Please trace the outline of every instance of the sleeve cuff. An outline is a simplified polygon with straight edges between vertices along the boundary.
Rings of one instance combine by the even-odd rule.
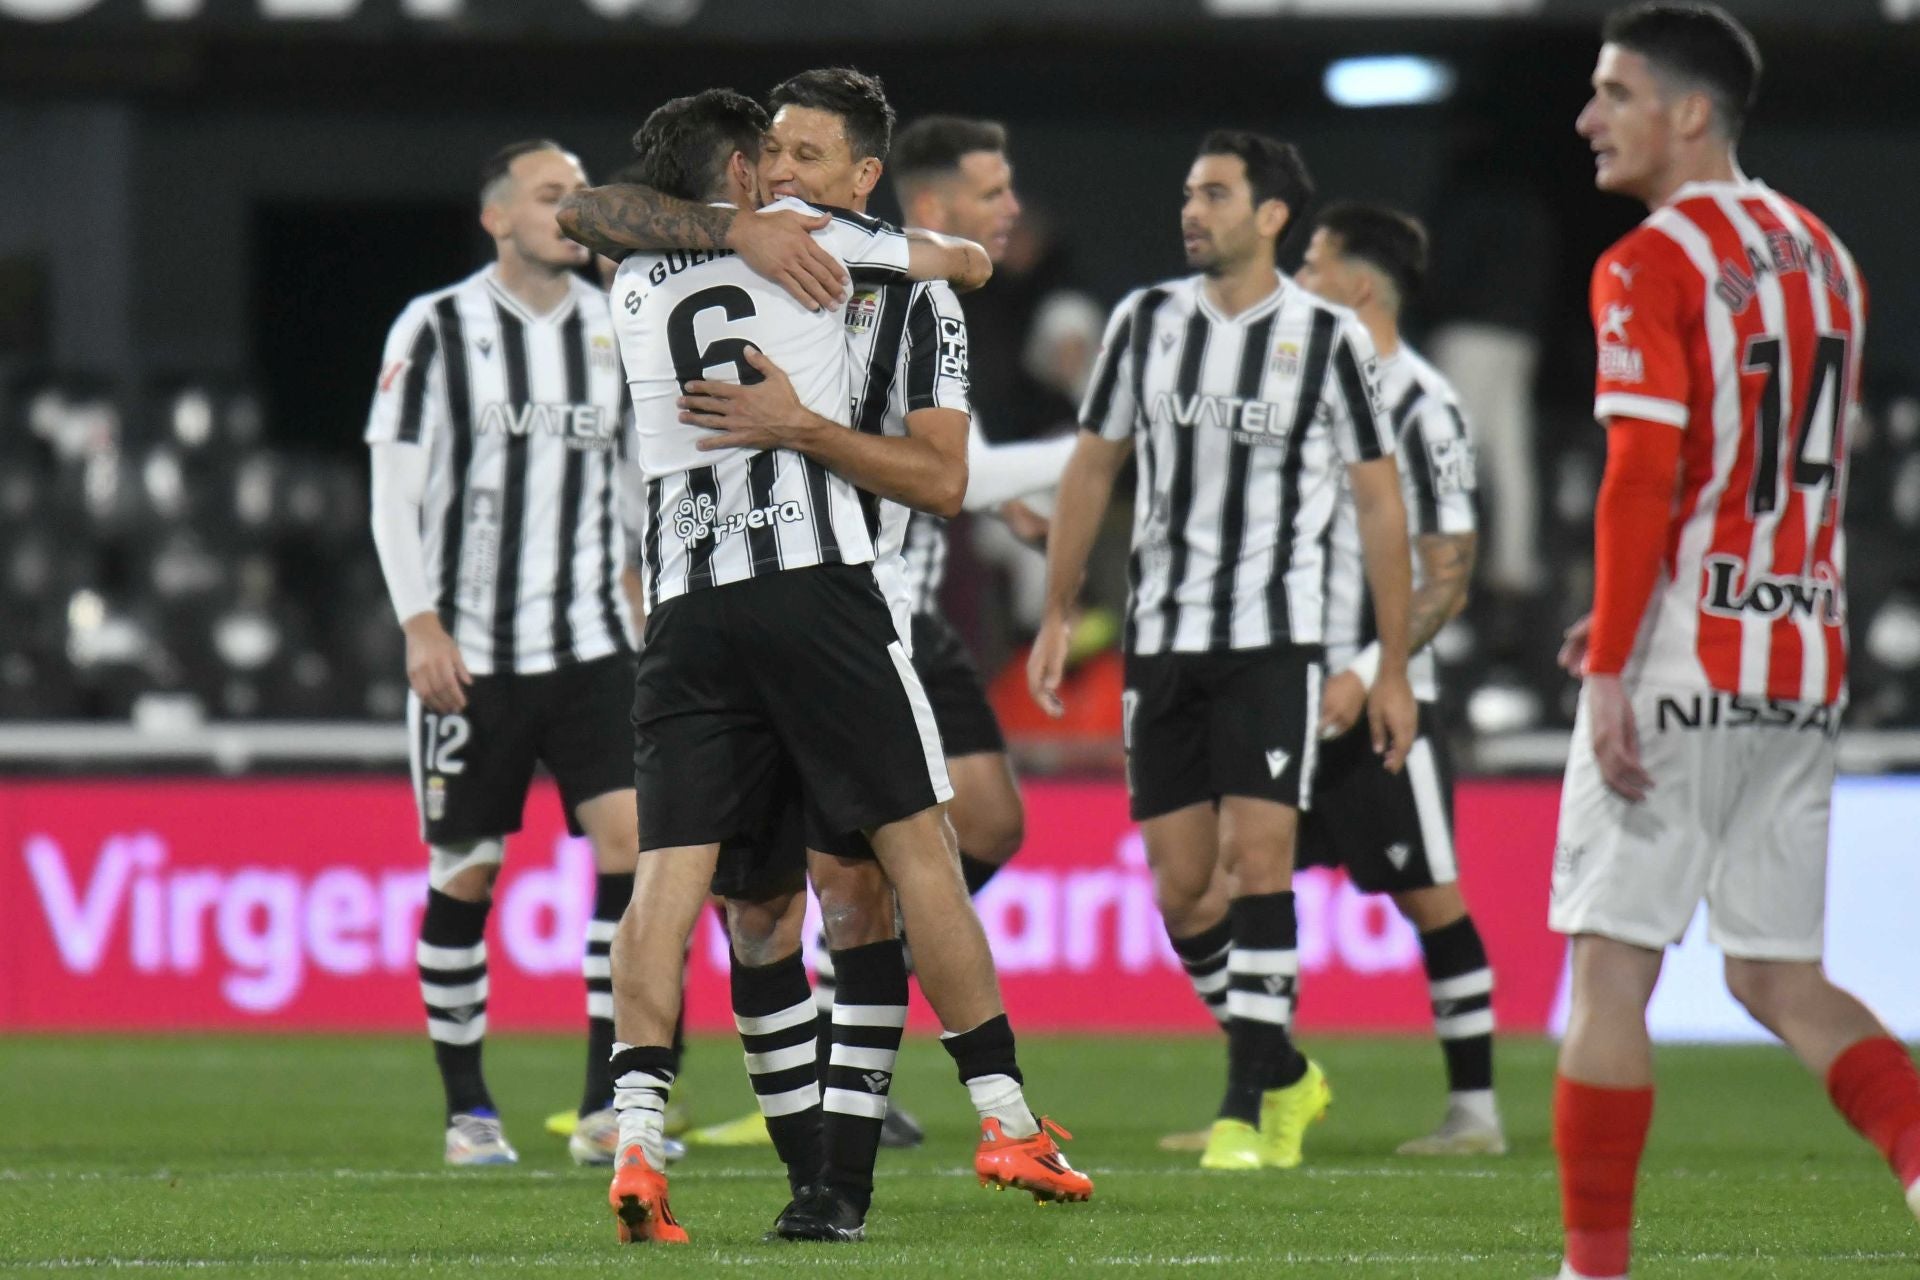
[[[1594,418],[1603,423],[1613,418],[1638,418],[1684,429],[1690,416],[1687,406],[1675,401],[1625,392],[1605,392],[1595,397]]]

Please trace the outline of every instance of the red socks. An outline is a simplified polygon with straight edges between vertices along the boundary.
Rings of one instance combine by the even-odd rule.
[[[1635,1178],[1651,1120],[1654,1090],[1650,1087],[1619,1089],[1584,1084],[1556,1075],[1554,1110],[1554,1145],[1558,1158],[1568,1265],[1581,1276],[1619,1277],[1628,1273]]]
[[[1905,1047],[1889,1037],[1877,1036],[1856,1043],[1835,1059],[1827,1074],[1826,1084],[1831,1100],[1848,1122],[1881,1152],[1905,1189],[1920,1183],[1920,1076]]]

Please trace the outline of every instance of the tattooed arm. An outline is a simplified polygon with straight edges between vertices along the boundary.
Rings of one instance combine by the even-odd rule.
[[[1428,645],[1446,624],[1464,610],[1468,600],[1468,588],[1477,553],[1477,533],[1466,532],[1455,534],[1421,534],[1415,541],[1415,549],[1422,567],[1422,582],[1412,597],[1409,620],[1409,650],[1416,653]]]
[[[1448,621],[1464,610],[1468,599],[1468,588],[1477,553],[1477,534],[1471,531],[1454,534],[1419,534],[1413,544],[1422,568],[1422,584],[1413,592],[1409,609],[1408,633],[1409,651],[1415,654],[1428,645]],[[1328,679],[1323,692],[1320,725],[1322,737],[1338,736],[1357,720],[1378,667],[1379,646],[1369,644],[1348,666]]]
[[[756,212],[682,200],[636,184],[611,184],[568,193],[560,202],[558,217],[562,232],[595,252],[616,259],[638,250],[697,249],[734,251],[755,271],[782,286],[804,305],[818,309],[838,305],[847,278],[840,264],[810,233],[828,222],[826,215],[810,216],[791,210]]]

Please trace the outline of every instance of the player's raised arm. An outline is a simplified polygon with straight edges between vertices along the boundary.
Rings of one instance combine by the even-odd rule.
[[[817,310],[839,305],[847,280],[845,269],[811,233],[829,223],[827,215],[792,209],[748,210],[681,200],[640,184],[616,183],[572,192],[561,199],[558,216],[564,234],[604,256],[619,259],[632,252],[677,249],[732,250],[759,274],[779,284],[802,303]]]
[[[972,241],[919,228],[908,228],[905,233],[909,242],[909,278],[916,280],[944,280],[957,291],[965,292],[979,289],[991,278],[993,268],[985,248]]]

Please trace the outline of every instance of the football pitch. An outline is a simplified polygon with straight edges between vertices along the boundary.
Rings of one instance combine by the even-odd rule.
[[[523,1162],[517,1169],[447,1171],[440,1166],[436,1084],[425,1038],[22,1038],[0,1041],[0,1273],[31,1276],[100,1271],[227,1276],[512,1276],[857,1274],[890,1277],[1146,1276],[1547,1277],[1557,1264],[1557,1202],[1549,1142],[1551,1045],[1504,1041],[1498,1064],[1512,1156],[1434,1163],[1393,1157],[1393,1146],[1437,1120],[1442,1096],[1437,1049],[1420,1039],[1311,1041],[1336,1090],[1331,1117],[1311,1132],[1302,1170],[1218,1175],[1154,1148],[1159,1134],[1206,1120],[1224,1071],[1217,1041],[1027,1038],[1021,1044],[1031,1097],[1077,1134],[1067,1153],[1098,1182],[1092,1204],[1038,1208],[1024,1194],[983,1192],[970,1174],[971,1112],[938,1045],[916,1036],[903,1053],[894,1095],[928,1126],[924,1149],[882,1153],[868,1243],[843,1247],[762,1243],[786,1190],[770,1150],[696,1150],[673,1171],[674,1208],[694,1239],[688,1249],[619,1248],[605,1204],[606,1171],[575,1169],[539,1120],[577,1098],[581,1049],[570,1039],[498,1036],[487,1043],[488,1074]],[[1819,1086],[1778,1050],[1665,1048],[1654,1134],[1642,1179],[1637,1277],[1920,1276],[1920,1234],[1882,1164],[1827,1107]],[[751,1105],[736,1043],[703,1038],[689,1052],[684,1095],[701,1123],[728,1118]]]

